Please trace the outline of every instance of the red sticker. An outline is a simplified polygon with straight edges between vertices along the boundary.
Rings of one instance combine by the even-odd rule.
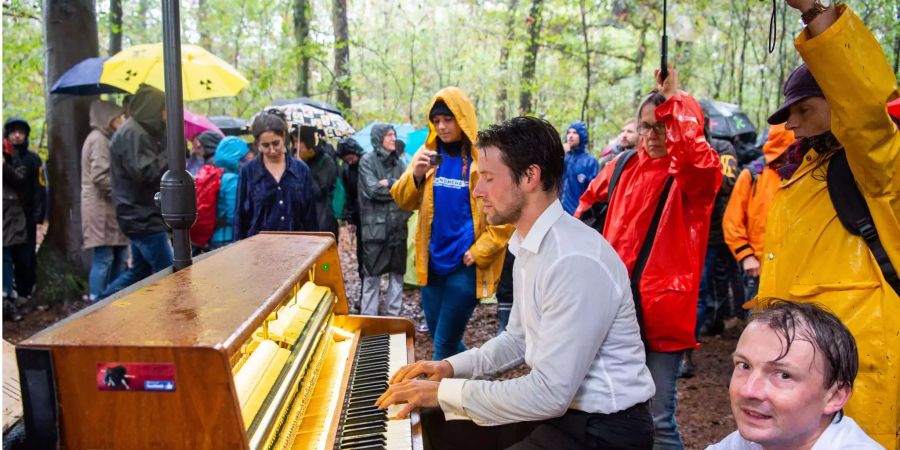
[[[175,391],[175,365],[171,363],[134,363],[112,362],[97,362],[96,382],[99,391],[147,391],[170,392]]]

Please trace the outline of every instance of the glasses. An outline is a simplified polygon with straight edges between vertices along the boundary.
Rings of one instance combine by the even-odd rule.
[[[646,135],[650,134],[651,130],[656,134],[659,135],[665,134],[666,129],[664,123],[659,122],[653,125],[645,123],[641,123],[638,128],[638,132],[642,135]]]

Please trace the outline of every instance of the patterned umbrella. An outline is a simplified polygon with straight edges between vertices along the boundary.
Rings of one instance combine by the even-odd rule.
[[[351,125],[340,115],[304,104],[293,104],[277,105],[264,108],[263,111],[268,111],[275,109],[284,113],[289,123],[293,126],[298,126],[302,125],[314,127],[323,132],[329,137],[343,138],[353,135],[355,131]]]

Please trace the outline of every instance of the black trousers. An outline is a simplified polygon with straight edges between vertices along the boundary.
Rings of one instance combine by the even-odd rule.
[[[26,243],[11,246],[14,271],[15,286],[16,292],[20,297],[30,296],[36,281],[37,260],[36,253],[36,223],[32,220],[26,220]]]
[[[425,450],[463,449],[496,450],[505,449],[521,450],[554,449],[574,450],[578,449],[649,450],[653,447],[654,426],[648,401],[612,414],[588,413],[570,409],[561,417],[541,421],[516,423],[494,426],[480,426],[465,420],[446,421],[442,410],[435,408],[423,410],[421,414]]]

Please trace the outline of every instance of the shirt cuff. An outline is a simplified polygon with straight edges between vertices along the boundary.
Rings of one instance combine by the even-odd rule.
[[[446,420],[471,420],[466,414],[462,404],[463,389],[467,379],[447,378],[440,381],[438,392],[438,401]]]
[[[468,351],[448,357],[449,358],[443,359],[452,365],[454,371],[452,376],[455,378],[460,378],[469,379],[473,377],[474,367],[474,361]]]

